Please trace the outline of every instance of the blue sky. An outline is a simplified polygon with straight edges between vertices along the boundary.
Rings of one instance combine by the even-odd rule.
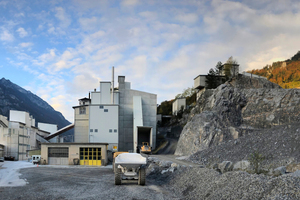
[[[144,0],[126,0],[122,1],[104,0],[41,0],[37,1],[21,0],[0,0],[0,64],[1,76],[38,95],[63,114],[69,121],[73,122],[73,111],[72,106],[78,105],[78,99],[84,97],[95,88],[99,89],[99,81],[111,81],[111,67],[115,65],[115,77],[124,74],[134,89],[158,94],[158,103],[173,98],[184,89],[193,85],[193,78],[200,74],[206,74],[210,68],[214,67],[218,61],[224,62],[232,55],[240,64],[241,71],[262,67],[275,61],[284,60],[291,57],[299,50],[300,42],[300,2],[289,0],[268,0],[232,1],[214,0],[210,1],[194,0]]]

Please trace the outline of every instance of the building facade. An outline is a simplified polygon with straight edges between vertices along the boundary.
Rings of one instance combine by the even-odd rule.
[[[180,111],[182,108],[183,110],[186,109],[186,98],[177,98],[172,104],[172,111],[173,115],[177,115],[178,111]]]
[[[156,111],[157,95],[136,90],[132,90],[130,82],[125,82],[125,76],[118,76],[118,88],[113,88],[113,82],[100,82],[100,91],[95,90],[89,94],[89,98],[79,99],[79,105],[74,107],[74,142],[93,143],[108,143],[108,150],[113,151],[131,151],[135,152],[138,146],[143,142],[149,142],[152,147],[155,147],[156,137]]]
[[[35,127],[35,119],[28,113],[23,111],[19,111],[11,110],[9,116],[9,122],[6,117],[0,115],[0,144],[4,146],[3,152],[4,156],[11,156],[15,158],[15,160],[26,160],[29,158],[28,151],[33,150],[40,149],[40,143],[47,141],[43,138],[50,134],[50,132],[45,131]]]

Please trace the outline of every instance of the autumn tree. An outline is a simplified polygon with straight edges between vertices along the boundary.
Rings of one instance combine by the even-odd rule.
[[[232,68],[236,66],[237,64],[238,66],[238,64],[237,60],[233,59],[232,55],[231,58],[230,56],[224,65],[224,73],[227,80],[231,77],[234,75],[232,73],[231,75]]]

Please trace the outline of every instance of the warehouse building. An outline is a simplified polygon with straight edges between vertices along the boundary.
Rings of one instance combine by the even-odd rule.
[[[75,164],[86,165],[90,165],[99,166],[107,164],[107,143],[43,143],[41,149],[41,164],[60,165],[71,165]]]

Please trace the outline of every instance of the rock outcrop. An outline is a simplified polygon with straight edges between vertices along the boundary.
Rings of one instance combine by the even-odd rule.
[[[188,120],[180,136],[175,154],[178,155],[191,155],[201,150],[207,149],[208,147],[215,146],[227,141],[236,140],[242,136],[251,134],[253,131],[262,130],[280,125],[289,125],[300,121],[300,90],[296,89],[283,89],[279,86],[264,79],[252,78],[240,75],[238,77],[224,84],[213,90],[206,90],[200,97],[196,106],[189,115]]]

